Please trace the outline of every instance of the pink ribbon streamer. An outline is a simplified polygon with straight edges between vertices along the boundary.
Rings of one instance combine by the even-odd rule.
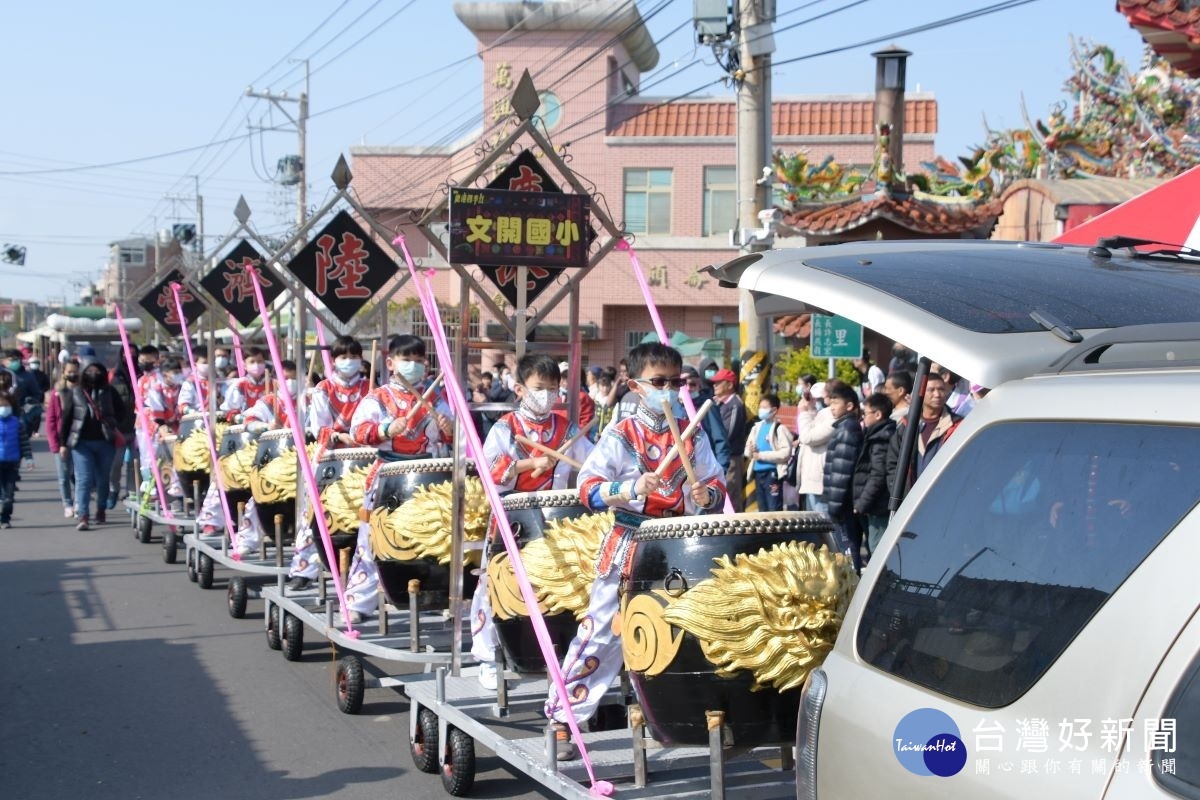
[[[237,323],[231,312],[229,315],[229,322],[237,371],[239,379],[245,377],[245,369],[241,343],[237,328]],[[264,320],[268,319],[264,314]],[[269,327],[268,324],[263,327]]]
[[[218,492],[225,519],[226,532],[232,542],[236,528],[230,510],[223,483],[223,478],[221,473],[213,423],[206,413],[205,428],[206,436],[212,461],[212,474],[217,483]],[[181,328],[181,334],[189,362],[191,379],[198,398],[204,397],[199,375],[197,371],[181,297],[181,285],[177,282],[171,282],[170,287],[173,294]]]
[[[326,521],[316,481],[305,445],[305,438],[294,400],[287,390],[280,393],[287,411],[296,449],[296,454],[314,511],[314,515],[329,564],[334,567],[338,562]],[[346,629],[346,635],[352,638],[359,638],[359,632],[353,629],[349,619],[350,615],[343,583],[338,569],[334,568],[331,572]],[[278,377],[283,375],[282,360],[278,343],[273,329],[266,324],[267,340],[275,373]],[[263,318],[267,317],[268,309],[262,290],[257,269],[246,265],[245,270],[251,277],[257,303]]]
[[[487,463],[478,433],[470,423],[470,409],[457,375],[451,370],[443,370],[446,389],[466,437],[467,451],[481,468],[476,471],[482,483],[507,552],[543,657],[553,684],[568,716],[568,725],[576,741],[591,784],[590,791],[599,796],[612,796],[614,788],[610,782],[597,780],[572,707],[562,672],[532,586],[522,562],[519,550],[501,501],[498,489],[488,469],[481,467]],[[421,304],[431,328],[440,364],[452,364],[451,353],[428,274],[419,274],[402,235],[398,235],[393,243],[401,248]]]
[[[332,378],[333,374],[333,366],[331,354],[328,346],[325,329],[319,317],[315,319],[318,342],[322,355],[326,378]]]
[[[617,250],[629,252],[633,273],[642,293],[658,337],[662,344],[669,345],[670,341],[652,294],[651,290],[632,245],[627,240],[620,240],[616,246]],[[689,393],[680,392],[680,398],[686,410],[689,421],[695,417],[696,409]],[[735,513],[731,500],[726,491],[724,501],[724,513],[729,514]]]
[[[150,445],[154,447],[154,428],[150,419],[146,414],[132,355],[132,348],[124,324],[124,320],[119,305],[114,305],[121,340],[135,404],[136,413],[144,428]],[[160,512],[170,521],[174,521],[174,516],[170,509],[166,499],[166,495],[161,476],[156,463],[152,463],[149,468],[153,476],[160,504]],[[131,445],[137,446],[136,439]]]

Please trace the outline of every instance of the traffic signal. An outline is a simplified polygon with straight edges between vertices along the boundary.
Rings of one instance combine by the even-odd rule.
[[[172,224],[172,237],[182,244],[189,244],[196,238],[196,224]]]

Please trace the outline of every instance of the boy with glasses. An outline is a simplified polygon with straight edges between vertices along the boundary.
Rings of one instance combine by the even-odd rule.
[[[680,459],[673,459],[660,477],[656,472],[675,442],[663,405],[668,404],[681,430],[688,424],[677,395],[686,382],[681,376],[682,358],[677,350],[658,342],[639,345],[629,354],[629,392],[640,399],[635,413],[608,426],[579,472],[579,491],[583,503],[597,512],[613,509],[617,522],[603,539],[587,612],[561,666],[576,719],[582,722],[591,717],[623,663],[620,638],[612,632],[612,622],[619,608],[619,586],[630,565],[634,531],[648,518],[693,515],[721,509],[725,494],[724,471],[714,456],[707,436],[700,430],[682,447],[694,466],[697,481],[689,485]],[[544,707],[555,735],[556,757],[562,761],[578,757],[565,723],[567,711],[553,690]]]

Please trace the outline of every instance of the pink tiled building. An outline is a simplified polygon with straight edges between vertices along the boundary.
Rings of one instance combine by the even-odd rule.
[[[352,147],[354,185],[365,206],[390,225],[403,227],[411,212],[439,202],[446,182],[462,180],[476,165],[480,145],[496,142],[511,130],[509,100],[520,76],[527,69],[542,95],[541,114],[551,142],[570,157],[570,166],[586,184],[593,184],[617,225],[633,235],[636,252],[650,279],[666,328],[700,338],[727,338],[737,352],[737,293],[718,287],[699,269],[734,257],[738,252],[729,246],[729,230],[736,227],[736,112],[732,91],[723,97],[672,102],[640,95],[642,77],[655,68],[659,54],[633,3],[553,0],[537,5],[518,2],[456,3],[455,14],[477,37],[485,89],[483,127],[450,147]],[[847,166],[869,166],[873,159],[873,94],[775,98],[773,104],[773,148],[789,153],[805,147],[817,162],[829,154]],[[585,364],[614,364],[652,325],[625,253],[612,253],[582,282],[579,320]],[[933,159],[938,107],[931,93],[909,93],[906,100],[905,154],[909,164]],[[440,297],[453,304],[459,296],[457,278],[448,272],[441,277]],[[562,326],[568,321],[564,304],[550,313],[549,322]],[[422,243],[413,254],[439,261]],[[870,82],[872,63],[864,58],[863,84]],[[409,242],[425,241],[411,230]],[[792,237],[787,246],[803,243]]]

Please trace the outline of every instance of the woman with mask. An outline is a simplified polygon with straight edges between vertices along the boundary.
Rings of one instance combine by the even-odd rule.
[[[766,394],[761,399],[758,414],[758,419],[747,438],[745,453],[746,458],[752,462],[752,470],[755,482],[758,511],[783,511],[783,473],[792,449],[792,435],[786,426],[776,421],[781,399],[776,394]]]
[[[60,436],[64,405],[69,401],[68,396],[72,388],[79,385],[81,374],[80,362],[73,358],[63,364],[60,378],[49,397],[46,420],[46,431],[49,447],[55,458],[60,494],[64,509],[64,517],[68,519],[73,518],[75,513],[74,474],[71,456],[64,439]]]
[[[249,347],[244,350],[244,360],[245,376],[230,382],[219,410],[224,412],[227,421],[241,424],[244,412],[268,394],[268,384],[265,352],[260,347]]]
[[[376,466],[369,471],[364,493],[363,510],[368,512],[374,509],[378,467],[389,461],[444,457],[453,436],[453,420],[449,407],[443,399],[433,397],[434,412],[420,402],[419,394],[428,386],[425,342],[417,336],[405,334],[391,337],[387,351],[388,382],[367,394],[358,405],[352,418],[350,430],[356,445],[378,448]],[[359,528],[355,557],[350,567],[348,585],[354,588],[347,596],[351,623],[356,623],[376,610],[379,582],[369,539],[369,524],[362,522]]]
[[[93,489],[97,497],[96,524],[106,523],[105,512],[109,491],[109,475],[115,452],[115,443],[120,437],[117,420],[124,409],[120,399],[108,384],[107,372],[101,362],[95,361],[83,369],[80,384],[73,386],[65,395],[59,434],[61,447],[59,457],[66,457],[69,451],[76,479],[75,509],[78,520],[77,530],[89,530],[92,518],[88,511]]]

